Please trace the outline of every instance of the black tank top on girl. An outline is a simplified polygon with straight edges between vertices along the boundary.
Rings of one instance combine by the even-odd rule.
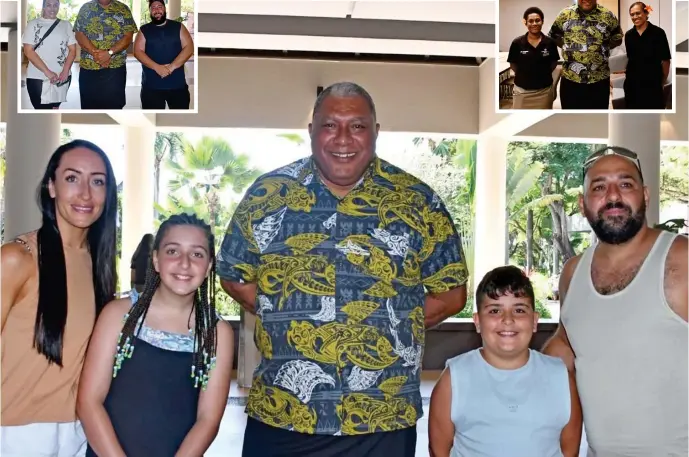
[[[193,348],[193,336],[166,332],[149,328],[144,325],[135,342],[135,349],[131,358],[125,360],[110,386],[104,405],[120,444],[128,457],[171,457],[175,454],[186,436],[195,423],[200,389],[196,389],[191,375]],[[98,457],[89,445],[85,457]],[[136,301],[136,294],[131,301]]]

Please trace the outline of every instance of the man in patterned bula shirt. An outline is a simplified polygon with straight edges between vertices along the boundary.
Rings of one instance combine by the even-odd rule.
[[[373,101],[364,89],[352,83],[337,83],[325,89],[316,100],[309,130],[313,155],[261,176],[249,189],[234,214],[218,256],[218,272],[225,290],[246,310],[257,315],[255,341],[262,356],[254,376],[247,407],[249,418],[245,432],[243,457],[415,456],[416,422],[423,415],[420,386],[425,330],[460,311],[466,303],[467,269],[458,234],[442,200],[425,183],[374,155],[379,126]]]
[[[126,71],[127,49],[132,42],[133,36],[138,30],[129,7],[123,3],[116,0],[92,0],[87,2],[80,8],[74,27],[75,36],[81,48],[79,82],[81,108],[106,110],[113,109],[123,109],[126,103]]]
[[[560,87],[560,96],[562,109],[608,109],[610,97],[610,75],[609,62],[610,50],[622,44],[623,34],[618,19],[609,9],[597,4],[597,0],[578,0],[577,4],[563,9],[554,21],[549,34],[562,50],[564,62]]]

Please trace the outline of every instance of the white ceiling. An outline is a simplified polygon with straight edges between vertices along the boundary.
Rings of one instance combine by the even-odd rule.
[[[299,1],[281,0],[265,1],[261,0],[243,1],[199,0],[199,13],[293,16],[341,18],[368,19],[470,23],[493,24],[495,20],[495,2],[491,0],[418,1],[391,1],[369,0],[347,1]]]

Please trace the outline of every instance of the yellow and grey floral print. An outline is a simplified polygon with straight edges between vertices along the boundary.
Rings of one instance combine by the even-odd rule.
[[[357,186],[343,199],[336,198],[321,181],[309,157],[262,176],[249,189],[234,214],[218,256],[218,274],[225,280],[257,283],[255,342],[263,358],[254,375],[247,408],[249,416],[273,426],[310,434],[354,435],[412,427],[423,414],[419,386],[424,343],[424,300],[426,292],[439,293],[464,285],[468,276],[458,233],[440,198],[424,183],[381,159],[374,160]]]
[[[562,76],[574,82],[589,84],[598,82],[606,79],[610,76],[609,59],[612,42],[621,42],[623,35],[618,19],[611,11],[598,4],[592,12],[585,13],[580,10],[577,5],[572,5],[561,12],[556,18],[550,31],[550,36],[555,39],[562,38],[564,43],[562,50],[564,61]]]
[[[121,2],[114,0],[108,5],[104,7],[97,0],[93,0],[84,4],[80,9],[74,25],[74,32],[84,33],[97,49],[108,50],[124,37],[125,33],[136,33],[138,30],[129,7]],[[80,60],[80,67],[89,70],[98,70],[103,68],[94,59],[92,55],[82,50]],[[126,50],[112,54],[109,68],[118,68],[126,65]]]

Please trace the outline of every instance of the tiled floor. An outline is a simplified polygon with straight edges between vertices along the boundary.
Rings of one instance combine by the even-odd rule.
[[[248,389],[239,388],[234,381],[230,392],[230,398],[223,417],[218,435],[209,450],[205,453],[205,457],[241,457],[243,434],[246,423],[246,416],[244,412],[244,406],[239,405],[248,394]],[[417,434],[416,457],[428,457],[428,402],[434,385],[441,372],[437,371],[424,371],[422,375],[421,394],[424,399],[424,417],[417,423]],[[586,457],[586,443],[584,438],[581,449],[580,457]]]
[[[126,103],[125,109],[140,109],[141,105],[140,99],[141,81],[141,65],[135,58],[130,56],[127,62]],[[60,106],[60,110],[76,110],[80,109],[79,85],[79,66],[75,62],[72,69],[72,82],[68,92],[67,101]],[[193,109],[195,101],[194,96],[194,60],[186,62],[185,68],[191,96],[190,109]],[[22,109],[32,109],[28,93],[24,83],[22,86],[22,98],[21,103]],[[22,80],[25,76],[25,69],[23,70]]]

